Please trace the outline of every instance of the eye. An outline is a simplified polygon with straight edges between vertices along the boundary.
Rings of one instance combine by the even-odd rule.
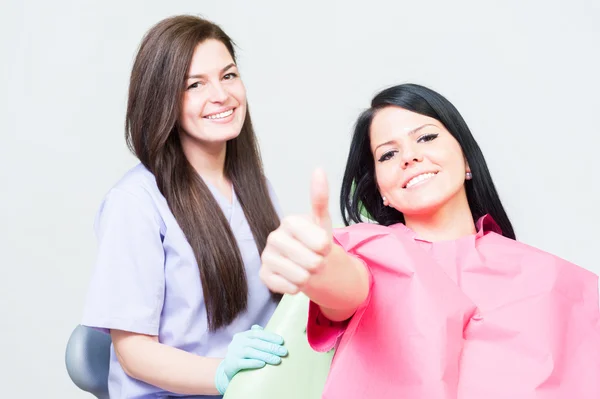
[[[223,76],[223,79],[226,80],[231,80],[239,76],[235,73],[231,72],[232,73],[229,73]]]
[[[384,162],[392,158],[398,151],[397,150],[393,150],[385,153],[377,160],[380,162]]]
[[[198,81],[199,82],[195,82],[187,87],[187,90],[199,88],[202,84],[202,82]]]
[[[435,133],[430,133],[432,134],[427,134],[420,136],[417,140],[418,143],[428,142],[434,140],[438,137],[439,134]]]

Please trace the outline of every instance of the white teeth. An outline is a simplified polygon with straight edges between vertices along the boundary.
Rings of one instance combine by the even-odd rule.
[[[205,118],[209,119],[221,119],[226,117],[232,114],[233,113],[233,109],[229,109],[231,110],[226,111],[216,114],[210,115]]]
[[[420,182],[428,179],[436,175],[434,174],[436,173],[426,173],[419,175],[410,180],[406,185],[406,188],[409,188],[414,185]]]

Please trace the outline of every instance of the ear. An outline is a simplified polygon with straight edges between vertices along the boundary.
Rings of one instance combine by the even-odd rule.
[[[382,199],[382,202],[384,206],[389,206],[389,201],[385,193],[381,191],[381,189],[377,181],[376,176],[374,178],[378,193],[379,193]]]
[[[385,206],[389,206],[390,202],[389,204],[389,201],[385,195],[382,195],[382,199],[384,207]]]

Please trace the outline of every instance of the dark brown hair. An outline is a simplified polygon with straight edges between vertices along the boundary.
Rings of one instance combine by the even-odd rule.
[[[155,177],[158,186],[193,250],[198,264],[208,319],[209,330],[213,331],[229,324],[247,307],[248,285],[241,253],[226,218],[206,185],[185,156],[180,142],[178,123],[186,78],[194,51],[198,44],[211,38],[224,43],[235,62],[235,53],[232,40],[214,23],[197,17],[184,15],[167,18],[150,29],[142,41],[133,66],[130,81],[125,129],[128,147]],[[225,176],[230,179],[253,234],[259,254],[263,251],[268,234],[279,226],[279,219],[270,198],[258,146],[248,111],[240,135],[226,143]],[[271,294],[275,300],[281,296]]]
[[[503,206],[482,152],[463,117],[450,101],[440,94],[426,87],[415,84],[403,84],[387,88],[375,95],[371,102],[371,107],[361,113],[356,123],[343,178],[340,199],[340,208],[345,225],[362,222],[363,216],[387,226],[405,222],[404,215],[393,207],[385,206],[376,183],[375,162],[371,151],[370,130],[374,117],[379,110],[389,107],[399,107],[435,119],[441,123],[458,142],[472,172],[472,179],[464,182],[467,198],[474,222],[488,213],[499,226],[504,236],[516,240],[515,232]]]

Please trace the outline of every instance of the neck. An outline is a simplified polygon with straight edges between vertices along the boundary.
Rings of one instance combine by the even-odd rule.
[[[227,182],[227,178],[224,171],[226,151],[226,142],[212,143],[201,143],[185,135],[181,135],[181,142],[184,154],[192,166],[201,177],[207,180],[214,185],[218,187]]]
[[[441,241],[455,240],[465,236],[471,235],[476,233],[476,227],[464,192],[456,197],[453,204],[449,204],[435,212],[415,215],[405,215],[405,225],[415,232],[419,238],[432,242]]]

